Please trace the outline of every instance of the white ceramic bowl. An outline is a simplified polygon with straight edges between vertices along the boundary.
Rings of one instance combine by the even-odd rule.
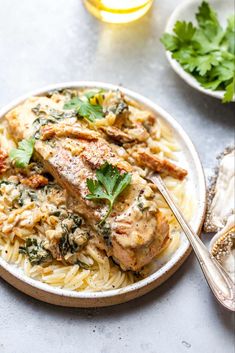
[[[165,30],[168,33],[172,33],[174,26],[177,21],[184,21],[188,22],[190,21],[196,25],[195,15],[200,4],[201,4],[202,0],[186,0],[175,8],[168,21]],[[166,54],[168,60],[170,64],[176,73],[186,82],[192,87],[196,89],[201,92],[219,99],[222,100],[224,95],[224,91],[219,90],[215,91],[203,88],[195,78],[190,74],[186,72],[178,62],[174,59],[172,59],[172,55],[170,51],[167,51]],[[223,27],[227,26],[226,25],[227,19],[234,11],[234,1],[232,0],[220,1],[222,0],[210,0],[209,3],[216,11],[218,15],[219,20]],[[232,100],[235,101],[235,94]]]
[[[80,307],[95,307],[112,305],[124,302],[140,296],[148,292],[159,285],[170,277],[181,265],[190,253],[191,249],[187,240],[182,234],[180,246],[160,268],[146,278],[124,288],[120,289],[101,292],[75,292],[53,287],[28,277],[24,274],[22,270],[11,264],[6,263],[0,256],[0,276],[18,289],[33,297],[49,303],[65,306]],[[109,84],[100,82],[67,82],[69,83],[56,84],[31,92],[24,96],[16,100],[0,110],[0,119],[10,110],[31,96],[44,94],[44,93],[55,89],[66,88],[94,88],[94,87],[114,90],[119,89],[131,98],[137,101],[165,122],[172,131],[181,148],[181,165],[189,171],[188,181],[190,189],[195,197],[195,213],[191,221],[191,225],[194,231],[199,233],[204,219],[205,211],[205,204],[206,193],[204,173],[197,153],[191,141],[180,125],[163,109],[146,98],[134,92],[124,88]]]

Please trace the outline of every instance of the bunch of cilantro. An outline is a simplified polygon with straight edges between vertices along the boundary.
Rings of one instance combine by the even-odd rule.
[[[227,26],[225,30],[220,25],[216,12],[211,8],[207,2],[203,1],[199,7],[196,16],[198,27],[195,27],[191,22],[179,21],[176,22],[173,30],[173,35],[166,33],[162,36],[161,41],[164,45],[166,49],[172,52],[172,57],[178,61],[185,70],[193,75],[204,88],[214,90],[226,90],[222,102],[228,102],[232,100],[235,90],[235,18],[234,14],[227,19]]]

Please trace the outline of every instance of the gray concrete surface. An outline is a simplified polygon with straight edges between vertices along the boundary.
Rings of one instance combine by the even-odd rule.
[[[0,0],[0,105],[2,106],[27,91],[54,82],[74,80],[99,80],[121,84],[143,94],[161,105],[181,123],[194,142],[200,154],[204,166],[209,173],[215,164],[215,157],[225,146],[233,141],[234,111],[234,104],[223,105],[218,100],[202,95],[185,84],[170,68],[159,40],[168,17],[180,0],[157,1],[151,12],[138,22],[122,26],[103,24],[90,16],[84,9],[80,0]],[[146,296],[126,304],[108,308],[92,310],[84,310],[55,307],[36,301],[20,293],[0,279],[0,353],[86,353],[185,353],[234,353],[233,331],[234,317],[217,305],[209,290],[193,255],[192,254],[178,272],[166,283]],[[208,235],[203,238],[208,243]]]

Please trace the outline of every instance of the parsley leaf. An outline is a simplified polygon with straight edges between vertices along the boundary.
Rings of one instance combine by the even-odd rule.
[[[192,39],[195,33],[196,29],[191,22],[187,23],[185,21],[179,22],[181,21],[177,21],[174,27],[174,32],[177,36],[180,41],[184,43],[190,42]]]
[[[227,22],[227,26],[224,38],[224,42],[223,44],[227,45],[228,49],[228,50],[231,54],[235,54],[235,15],[233,15],[229,17]]]
[[[196,14],[196,18],[200,28],[201,28],[206,37],[211,41],[218,43],[221,39],[223,35],[223,30],[219,23],[216,12],[211,8],[207,2],[203,1],[201,5],[200,5],[198,9],[198,13]]]
[[[35,142],[35,139],[31,138],[32,139],[27,139],[23,140],[18,144],[18,148],[13,148],[10,152],[10,158],[14,163],[16,167],[23,168],[27,167],[33,154]]]
[[[235,92],[235,78],[233,78],[233,80],[228,86],[227,84],[225,95],[224,93],[223,101],[224,103],[229,102],[231,101]]]
[[[123,191],[131,182],[131,174],[129,173],[120,174],[119,170],[114,166],[106,162],[100,168],[96,170],[96,176],[97,180],[87,179],[87,186],[91,194],[86,195],[86,199],[91,200],[98,200],[102,199],[107,201],[109,205],[108,211],[104,218],[101,220],[100,224],[104,223],[107,218],[110,214],[112,210],[114,203],[118,197]]]
[[[179,61],[180,63],[184,68],[186,70],[190,72],[194,72],[195,69],[198,72],[200,76],[204,76],[208,71],[212,69],[212,67],[218,65],[218,64],[221,60],[221,59],[220,55],[216,52],[214,52],[199,56],[195,56],[185,50],[184,51],[184,52],[180,51],[173,53],[172,57]]]
[[[178,38],[175,36],[168,33],[164,33],[161,39],[161,41],[164,45],[166,49],[166,50],[173,51],[171,52],[178,50],[180,46],[180,42]]]
[[[64,104],[64,109],[74,109],[80,117],[84,118],[91,122],[95,122],[95,120],[104,118],[103,110],[102,106],[98,103],[97,105],[96,99],[93,103],[93,99],[99,92],[95,91],[91,91],[86,93],[85,93],[83,97],[79,98],[80,97],[76,97],[72,99],[67,103]]]
[[[173,34],[164,33],[161,40],[167,50],[172,51],[172,58],[178,61],[183,68],[188,72],[193,75],[204,88],[214,90],[225,90],[223,102],[227,102],[233,100],[234,88],[233,84],[235,69],[235,43],[234,39],[235,33],[235,20],[234,15],[229,17],[225,31],[221,26],[216,13],[209,5],[206,1],[202,1],[195,16],[199,26],[194,26],[191,22],[179,21],[176,22],[173,30]]]

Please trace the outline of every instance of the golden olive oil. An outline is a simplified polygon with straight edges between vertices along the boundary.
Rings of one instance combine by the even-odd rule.
[[[150,8],[154,0],[83,0],[86,7],[92,14],[101,20],[105,22],[116,23],[125,23],[133,21],[143,16]]]

